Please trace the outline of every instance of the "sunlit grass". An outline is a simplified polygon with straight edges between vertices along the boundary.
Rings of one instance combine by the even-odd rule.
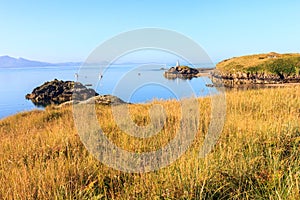
[[[201,112],[199,131],[193,144],[186,154],[168,167],[152,172],[139,174],[121,172],[107,167],[93,157],[85,148],[81,142],[74,125],[72,107],[66,107],[59,109],[49,108],[44,111],[36,111],[21,113],[0,121],[0,199],[87,199],[91,198],[98,199],[224,199],[300,199],[300,86],[294,87],[241,91],[231,91],[226,94],[227,102],[227,112],[225,125],[222,133],[213,151],[204,159],[198,158],[198,152],[201,147],[203,139],[208,128],[210,112],[210,99],[199,99],[199,105]],[[107,137],[119,146],[129,151],[139,152],[152,151],[167,143],[175,136],[181,114],[178,110],[178,101],[157,101],[153,104],[161,104],[166,108],[167,124],[162,131],[151,138],[142,139],[129,136],[119,129],[113,119],[110,107],[106,106],[97,106],[97,114],[99,123]],[[151,103],[146,105],[129,105],[131,119],[140,126],[145,126],[150,123],[149,110]]]
[[[296,74],[299,74],[298,69],[299,71],[299,67],[300,53],[283,54],[274,53],[262,54],[248,55],[246,56],[234,57],[230,59],[225,60],[217,64],[217,69],[224,72],[234,73],[237,72],[254,72],[252,73],[259,72],[269,72],[270,69],[266,66],[271,64],[275,61],[280,59],[284,61],[284,63],[287,62],[295,64],[296,70]],[[271,73],[275,73],[272,70],[271,71]]]

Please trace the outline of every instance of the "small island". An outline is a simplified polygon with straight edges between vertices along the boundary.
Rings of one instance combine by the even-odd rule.
[[[99,95],[95,90],[91,88],[87,88],[86,86],[81,83],[72,81],[66,81],[54,79],[53,81],[48,81],[41,85],[35,88],[31,93],[26,95],[25,98],[31,101],[37,106],[45,107],[49,105],[57,105],[62,106],[70,104],[89,104],[94,103],[104,105],[112,105],[127,104],[123,100],[115,96],[111,95]]]
[[[187,79],[191,79],[191,78],[200,76],[199,71],[198,69],[192,68],[188,66],[184,65],[180,65],[179,61],[177,61],[176,66],[172,67],[168,70],[164,72],[164,76],[168,79],[174,79],[178,78]]]

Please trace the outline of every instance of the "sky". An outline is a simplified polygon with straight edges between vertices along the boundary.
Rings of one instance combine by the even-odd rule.
[[[15,57],[23,57],[28,59],[51,62],[84,61],[97,46],[114,36],[127,31],[135,29],[152,27],[166,29],[178,32],[192,39],[204,49],[214,63],[225,59],[243,55],[268,52],[277,52],[281,53],[300,52],[300,0],[251,0],[246,1],[240,0],[221,0],[217,1],[201,0],[182,1],[166,0],[93,0],[80,1],[56,0],[40,1],[28,0],[24,1],[8,0],[0,0],[0,55],[7,55]]]

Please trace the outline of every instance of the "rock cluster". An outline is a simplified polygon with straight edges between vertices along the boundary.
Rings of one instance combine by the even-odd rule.
[[[46,106],[50,104],[60,104],[65,102],[70,101],[73,99],[80,100],[85,100],[90,98],[96,95],[98,95],[94,90],[86,87],[80,83],[79,83],[72,81],[64,81],[55,79],[55,80],[48,82],[46,82],[42,85],[36,88],[32,91],[32,93],[26,95],[25,98],[31,100],[35,105],[42,106]],[[75,95],[73,95],[74,91],[76,91]]]
[[[171,67],[169,70],[165,71],[164,76],[169,79],[181,78],[185,79],[189,79],[198,76],[199,72],[197,69],[188,67],[189,66],[177,66],[175,67]]]
[[[226,87],[234,87],[239,85],[260,84],[270,84],[291,83],[299,83],[300,81],[300,76],[295,75],[286,77],[283,79],[278,75],[273,74],[259,73],[249,73],[251,72],[245,73],[240,72],[232,73],[212,72],[211,75],[212,82],[217,86],[218,84],[222,84]]]
[[[110,105],[114,105],[127,104],[123,100],[115,96],[111,95],[100,95],[92,89],[88,88],[82,84],[78,82],[70,81],[64,81],[55,79],[54,81],[46,82],[42,85],[34,89],[31,93],[26,95],[26,99],[31,100],[35,105],[40,106],[45,106],[53,104],[59,105],[60,107],[68,105],[77,104],[93,104]]]

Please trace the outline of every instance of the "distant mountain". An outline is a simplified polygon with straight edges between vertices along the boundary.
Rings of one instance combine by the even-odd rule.
[[[22,58],[15,58],[8,56],[0,56],[0,67],[34,67],[53,66],[68,66],[81,65],[81,62],[75,62],[57,63],[52,63],[36,61],[26,59]]]

